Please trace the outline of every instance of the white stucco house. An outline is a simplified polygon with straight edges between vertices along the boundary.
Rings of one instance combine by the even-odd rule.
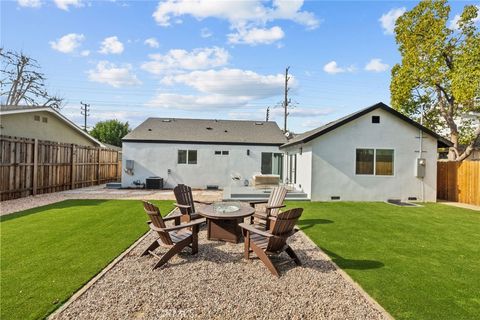
[[[390,199],[436,202],[437,148],[451,146],[450,142],[432,131],[382,103],[378,103],[313,130],[297,136],[279,148],[285,153],[287,178],[298,188],[304,190],[312,201],[328,201],[332,200],[351,201],[384,201]]]
[[[163,178],[164,188],[172,188],[181,182],[195,188],[217,187],[221,189],[231,185],[234,180],[238,183],[251,179],[254,174],[275,174],[283,177],[282,153],[278,148],[288,141],[276,122],[190,119],[162,118],[149,118],[123,138],[123,162],[122,187],[132,187],[135,181],[144,182],[148,177],[157,176]],[[132,170],[128,168],[133,165]]]
[[[122,187],[131,187],[135,181],[144,182],[147,177],[156,176],[164,178],[164,188],[171,188],[181,182],[196,188],[205,188],[209,186],[217,186],[222,189],[231,186],[234,180],[246,181],[256,174],[268,174],[279,175],[284,183],[298,191],[304,192],[312,201],[384,201],[390,199],[436,201],[437,148],[451,146],[449,141],[382,103],[381,102],[288,140],[275,122],[157,118],[149,118],[123,139],[123,164]]]

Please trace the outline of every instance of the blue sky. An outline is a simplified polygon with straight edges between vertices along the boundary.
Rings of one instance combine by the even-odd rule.
[[[65,98],[64,114],[81,125],[80,100],[91,104],[90,126],[101,120],[116,118],[136,126],[149,116],[232,119],[265,119],[265,108],[271,107],[272,118],[282,126],[283,72],[290,65],[292,110],[289,119],[289,129],[298,132],[308,130],[361,108],[381,101],[389,103],[390,68],[400,59],[392,30],[395,18],[413,7],[417,2],[374,1],[370,2],[352,1],[245,1],[180,0],[154,1],[19,0],[1,2],[1,44],[3,48],[21,51],[38,60],[46,76],[49,90]],[[452,2],[452,19],[470,2]]]

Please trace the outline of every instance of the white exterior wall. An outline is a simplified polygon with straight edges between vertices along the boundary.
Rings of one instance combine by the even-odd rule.
[[[295,188],[302,191],[306,193],[309,198],[311,197],[312,171],[312,148],[309,144],[305,144],[302,146],[302,150],[300,153],[300,146],[293,146],[289,148],[282,149],[283,152],[285,152],[284,159],[284,181],[288,176],[289,169],[288,165],[289,154],[297,154],[297,170]]]
[[[409,197],[415,197],[422,201],[422,182],[414,174],[419,147],[419,129],[383,110],[377,109],[311,141],[313,153],[312,160],[312,185],[311,200],[318,201],[330,201],[332,196],[340,196],[342,201],[383,201],[389,199],[400,199],[405,200]],[[394,149],[394,176],[359,175],[355,174],[356,148]],[[426,175],[424,179],[425,201],[436,202],[437,148],[437,139],[424,133],[423,146],[423,156],[426,160]],[[372,124],[371,115],[380,115],[380,124]],[[299,167],[299,171],[303,168]]]
[[[134,181],[139,180],[144,183],[146,178],[153,176],[158,176],[164,178],[164,188],[172,188],[182,182],[194,188],[204,188],[208,185],[217,185],[221,188],[235,184],[242,184],[245,179],[251,180],[253,175],[261,172],[261,152],[279,152],[279,148],[274,146],[215,145],[197,144],[140,143],[123,142],[123,168],[126,168],[126,160],[134,160],[134,175],[129,175],[123,170],[122,177],[122,187],[130,187]],[[177,158],[178,150],[197,150],[197,164],[178,164]],[[229,155],[214,155],[215,150],[224,151],[229,151]],[[237,182],[232,181],[232,176],[240,176],[241,180]],[[168,174],[168,169],[171,169],[171,175]],[[250,155],[247,155],[247,150],[250,150]]]

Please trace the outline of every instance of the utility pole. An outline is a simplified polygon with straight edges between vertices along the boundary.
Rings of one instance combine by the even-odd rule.
[[[266,121],[268,122],[269,121],[270,107],[267,107],[266,112]]]
[[[290,101],[288,98],[288,93],[289,89],[288,86],[288,82],[290,78],[288,74],[290,67],[287,67],[285,71],[285,81],[284,96],[284,100],[283,104],[284,108],[284,131],[286,134],[287,130],[287,124],[288,110],[288,106],[290,102]]]
[[[81,106],[81,114],[84,115],[84,131],[87,132],[87,117],[91,114],[89,113],[90,109],[90,104],[85,104],[87,103],[80,102]]]

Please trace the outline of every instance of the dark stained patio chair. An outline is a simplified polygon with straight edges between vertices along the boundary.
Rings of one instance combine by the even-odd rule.
[[[197,219],[191,222],[168,227],[166,226],[165,221],[174,220],[176,216],[162,218],[159,208],[149,202],[145,201],[143,203],[145,211],[151,219],[148,222],[150,229],[157,233],[158,237],[142,254],[142,256],[150,254],[158,259],[158,262],[154,265],[153,269],[157,268],[163,265],[175,255],[182,251],[187,246],[191,248],[192,255],[198,253],[198,239],[199,225],[205,222],[205,219]],[[161,256],[158,255],[153,251],[160,246],[168,248],[167,252]]]
[[[180,210],[181,216],[180,220],[183,222],[188,222],[202,217],[195,211],[195,204],[208,205],[212,202],[198,201],[193,199],[192,191],[191,187],[183,184],[179,184],[173,189],[176,200],[175,206]]]
[[[278,277],[279,273],[277,269],[270,258],[273,255],[278,255],[284,251],[289,255],[291,259],[281,263],[284,264],[293,261],[298,265],[301,265],[301,262],[296,254],[293,250],[287,243],[288,238],[299,230],[294,228],[294,227],[303,211],[303,208],[296,208],[280,213],[275,217],[270,217],[270,227],[268,231],[260,230],[251,224],[242,223],[238,225],[245,230],[245,247],[244,256],[248,261],[250,258],[250,253],[254,252],[265,265],[272,274]]]

